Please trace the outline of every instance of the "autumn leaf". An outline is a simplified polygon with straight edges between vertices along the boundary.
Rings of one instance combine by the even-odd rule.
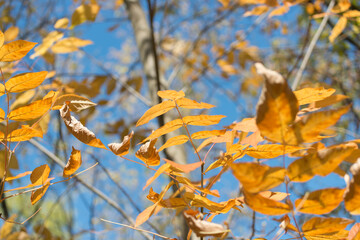
[[[38,87],[45,79],[46,76],[48,72],[47,71],[44,71],[40,72],[33,72],[20,74],[15,76],[11,78],[5,83],[5,87],[8,92],[17,93],[17,92],[21,92]]]
[[[8,28],[4,33],[5,42],[9,42],[15,40],[17,37],[19,33],[19,28],[15,26],[12,26]]]
[[[173,120],[164,124],[164,125],[152,132],[150,136],[143,140],[142,143],[143,143],[150,140],[151,139],[157,138],[163,135],[173,131],[183,126],[183,121],[180,119],[176,119],[174,120]]]
[[[137,158],[138,158],[148,165],[149,166],[156,166],[160,164],[160,157],[158,153],[158,151],[155,146],[157,139],[151,139],[151,140],[141,146],[139,150],[135,154]]]
[[[325,176],[329,174],[334,171],[339,164],[349,156],[350,156],[353,151],[357,149],[357,145],[352,143],[347,144],[335,145],[328,148],[322,149],[316,152],[307,155],[301,158],[296,160],[289,165],[287,172],[289,177],[291,181],[302,182],[308,181],[316,175]]]
[[[302,227],[302,230],[305,236],[315,236],[329,234],[334,234],[346,228],[348,224],[350,224],[355,221],[348,219],[343,218],[321,217],[313,217],[305,222]]]
[[[241,121],[242,122],[235,123],[234,127],[232,128],[235,130],[245,132],[254,132],[258,131],[258,128],[256,124],[255,118],[246,118]]]
[[[223,115],[198,115],[196,116],[185,116],[183,119],[184,123],[188,125],[202,126],[206,126],[211,125],[218,124],[222,118],[227,117]]]
[[[0,83],[0,96],[4,95],[5,93],[5,86],[4,85]]]
[[[156,179],[164,172],[168,169],[169,169],[171,165],[168,163],[163,164],[160,168],[159,166],[159,168],[152,177],[151,177],[147,180],[146,184],[143,188],[143,190],[146,188]]]
[[[159,148],[159,152],[166,148],[177,145],[180,145],[185,143],[190,139],[185,135],[178,135],[180,136],[176,136],[169,139]]]
[[[349,10],[343,13],[343,17],[350,18],[355,18],[360,17],[360,11],[358,10]]]
[[[317,88],[305,88],[295,91],[294,92],[295,95],[298,101],[299,105],[303,105],[322,100],[332,95],[336,90],[332,88],[326,89],[322,88],[324,87],[319,87]]]
[[[97,104],[84,97],[76,95],[77,94],[65,94],[58,97],[57,98],[53,104],[52,110],[57,110],[61,109],[66,102],[72,112],[79,112],[81,111],[97,105]]]
[[[6,177],[5,181],[8,181],[6,182],[21,178],[25,176],[29,175],[33,172],[31,171],[27,171],[25,172],[24,172],[12,177]]]
[[[360,215],[360,160],[356,160],[358,161],[352,165],[350,169],[351,174],[352,173],[353,177],[350,182],[351,183],[347,184],[346,190],[344,196],[345,209],[351,214],[354,215]]]
[[[51,50],[55,53],[59,54],[68,53],[76,51],[78,51],[80,47],[83,47],[88,45],[93,44],[93,42],[89,40],[85,40],[74,37],[70,37],[61,40],[55,43],[51,48]]]
[[[200,103],[196,101],[186,98],[182,97],[184,98],[177,99],[176,102],[177,105],[182,108],[191,109],[209,109],[214,107],[216,106],[206,103],[200,102]]]
[[[284,180],[286,172],[285,168],[275,167],[271,167],[266,165],[262,165],[257,163],[234,163],[230,165],[233,171],[234,176],[240,181],[243,187],[247,192],[251,193],[255,193],[273,188],[281,184]]]
[[[5,39],[4,33],[0,30],[0,48],[3,46]]]
[[[45,184],[46,180],[47,180],[50,173],[50,169],[48,165],[46,164],[44,164],[34,169],[31,174],[30,177],[31,182],[33,186],[36,186]]]
[[[135,126],[139,126],[147,123],[151,120],[165,113],[174,108],[175,108],[175,102],[171,100],[166,100],[168,101],[164,101],[154,106],[147,110],[144,114],[138,121]]]
[[[54,25],[54,28],[57,29],[67,29],[69,24],[69,19],[67,18],[60,18],[62,19],[58,19]]]
[[[280,215],[285,214],[290,212],[291,210],[290,206],[287,204],[269,199],[264,197],[259,194],[248,193],[247,191],[244,191],[244,195],[245,197],[244,199],[246,204],[253,210],[260,213],[267,215]]]
[[[192,139],[202,139],[211,137],[215,136],[219,136],[223,135],[226,131],[227,130],[212,130],[208,131],[201,131],[193,133],[191,136]]]
[[[5,138],[4,134],[1,131],[0,134],[0,140],[3,141],[5,140],[9,142],[14,142],[27,141],[32,138],[35,137],[43,137],[43,133],[37,129],[30,127],[27,125],[22,125],[20,129],[16,129],[14,130]]]
[[[170,160],[165,159],[163,160],[177,170],[179,170],[184,173],[188,173],[200,167],[203,163],[199,161],[199,162],[187,164],[180,164]]]
[[[340,17],[338,21],[332,30],[330,36],[329,35],[329,40],[332,44],[336,38],[343,32],[347,24],[347,18],[345,17]]]
[[[116,155],[118,156],[122,156],[128,154],[129,151],[131,138],[133,137],[134,132],[132,131],[129,135],[125,136],[122,142],[120,143],[112,143],[108,144],[109,149]]]
[[[50,185],[50,181],[47,181],[45,185],[39,189],[38,189],[34,191],[32,191],[31,198],[31,204],[33,205],[41,199],[45,194],[47,190]]]
[[[286,140],[285,135],[288,130],[289,125],[294,122],[299,106],[296,98],[294,94],[291,90],[286,81],[279,73],[265,68],[261,63],[256,63],[255,67],[256,67],[258,74],[264,75],[265,81],[265,85],[262,92],[257,106],[256,123],[262,135],[272,141],[285,144]]]
[[[357,223],[353,225],[349,232],[349,234],[347,240],[359,240],[360,238],[360,223]]]
[[[284,14],[288,12],[290,8],[285,3],[284,5],[276,8],[270,12],[269,17],[278,16],[284,15]]]
[[[343,199],[344,189],[334,188],[323,189],[314,191],[309,193],[306,197],[295,200],[295,204],[296,208],[301,207],[297,211],[308,214],[325,214],[329,213],[335,209],[341,203]]]
[[[70,177],[73,173],[77,171],[77,170],[81,165],[82,164],[81,151],[76,149],[73,147],[72,146],[72,151],[69,159],[63,171],[63,177]]]
[[[69,28],[72,28],[78,25],[87,21],[89,21],[94,22],[98,13],[100,9],[99,5],[95,3],[92,3],[88,4],[83,4],[81,5],[77,8],[76,9],[72,15],[71,22],[71,27]]]
[[[79,140],[84,143],[90,146],[106,149],[104,145],[100,140],[96,138],[95,134],[85,127],[83,124],[70,114],[70,107],[66,104],[64,104],[62,108],[60,110],[60,115],[68,129],[72,134],[74,136]]]
[[[259,159],[263,159],[274,158],[279,156],[297,151],[304,149],[303,147],[292,146],[288,146],[273,144],[265,144],[263,145],[258,145],[257,147],[253,147],[247,148],[245,154],[251,157]]]
[[[5,114],[4,110],[0,108],[0,121],[3,121],[5,118]]]
[[[17,40],[6,44],[1,47],[0,52],[0,61],[6,62],[10,62],[19,60],[23,58],[37,43],[25,41],[26,40]]]
[[[40,100],[36,101],[30,104],[23,107],[20,107],[10,112],[8,116],[9,120],[22,121],[26,121],[34,119],[36,119],[42,116],[49,110],[50,110],[52,103],[52,99],[50,98],[46,98],[48,99]]]
[[[45,38],[44,36],[42,43],[35,48],[34,50],[34,54],[31,55],[30,58],[33,59],[38,56],[45,55],[45,52],[46,54],[48,50],[53,44],[64,36],[64,33],[56,31],[53,31],[49,33],[48,34]]]
[[[322,100],[311,103],[309,107],[318,108],[323,108],[331,105],[341,101],[345,99],[348,99],[348,97],[344,95],[332,95]]]
[[[185,95],[183,91],[167,90],[163,90],[165,91],[159,91],[157,92],[158,96],[164,99],[170,99],[174,100],[185,97]]]
[[[265,5],[260,5],[255,7],[250,11],[245,12],[243,16],[246,17],[251,16],[255,16],[253,15],[257,16],[267,12],[269,9],[269,7]]]

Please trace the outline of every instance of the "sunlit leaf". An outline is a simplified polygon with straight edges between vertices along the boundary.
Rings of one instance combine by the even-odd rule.
[[[43,133],[37,129],[30,127],[27,125],[23,125],[22,124],[21,129],[16,129],[14,130],[5,138],[3,133],[1,131],[0,134],[0,140],[3,141],[5,140],[11,142],[26,141],[34,137],[41,137],[42,139]]]
[[[159,168],[152,177],[147,180],[146,184],[143,188],[143,190],[146,188],[156,179],[165,171],[170,168],[171,165],[168,163],[163,164],[160,168],[159,166]]]
[[[4,33],[0,30],[0,48],[3,46],[5,39]]]
[[[70,114],[70,109],[68,105],[64,104],[62,108],[60,110],[60,115],[68,129],[77,139],[86,144],[95,147],[107,149],[104,145],[100,140],[96,138],[95,134],[85,127],[83,124]]]
[[[51,50],[55,53],[59,54],[64,53],[68,53],[76,51],[78,51],[80,47],[83,47],[88,45],[93,44],[93,42],[89,40],[85,40],[74,37],[70,37],[61,40],[55,43],[51,48]]]
[[[288,146],[273,144],[265,144],[263,145],[259,145],[256,147],[251,147],[246,150],[245,154],[249,156],[254,158],[261,159],[273,158],[286,154],[294,152],[305,148],[301,147],[293,146]]]
[[[134,132],[132,131],[129,135],[125,136],[122,142],[120,143],[112,143],[108,144],[109,149],[116,155],[118,156],[122,156],[128,154],[130,146],[131,139],[133,136]]]
[[[285,168],[275,167],[271,167],[266,165],[262,165],[257,163],[235,163],[230,165],[233,171],[234,176],[240,181],[243,187],[247,192],[251,193],[255,193],[273,188],[281,184],[284,180],[286,172]]]
[[[149,193],[147,197],[147,199],[153,202],[153,203],[157,203],[158,201],[158,205],[164,208],[173,208],[186,207],[187,205],[183,198],[176,198],[160,199],[160,195],[158,193],[154,192],[152,188],[150,188]]]
[[[48,34],[45,38],[44,36],[42,43],[35,48],[34,50],[34,54],[31,55],[30,58],[33,59],[38,56],[44,55],[53,44],[64,36],[64,33],[56,31],[53,31],[49,33]]]
[[[45,194],[47,190],[50,185],[50,181],[46,181],[48,182],[42,187],[41,188],[34,191],[32,191],[31,198],[31,204],[33,205],[41,199]]]
[[[314,103],[309,106],[313,106],[315,108],[321,108],[329,106],[333,104],[341,101],[345,99],[348,99],[348,96],[342,95],[332,95],[322,100],[314,102]]]
[[[185,143],[190,139],[185,135],[178,135],[180,136],[176,136],[169,139],[159,148],[159,152],[166,148],[177,145],[180,145]]]
[[[215,136],[219,136],[223,135],[226,131],[227,130],[212,130],[208,131],[201,131],[193,133],[191,136],[192,139],[202,139],[211,137]]]
[[[285,135],[290,124],[294,122],[299,106],[296,98],[294,94],[291,90],[286,81],[279,73],[266,68],[260,63],[256,63],[257,72],[265,77],[265,85],[262,92],[257,106],[256,123],[262,135],[272,141],[282,143],[286,143]]]
[[[210,189],[205,188],[201,188],[194,185],[188,178],[180,176],[176,176],[176,180],[180,183],[186,185],[190,187],[190,189],[194,190],[195,189],[206,194],[212,195],[213,196],[220,197],[218,193],[219,192],[213,191],[208,190]]]
[[[355,223],[350,230],[349,233],[347,240],[359,240],[360,238],[360,223]]]
[[[332,44],[336,38],[343,32],[347,24],[347,18],[345,17],[340,17],[338,21],[332,30],[330,36],[329,35],[329,40]]]
[[[216,168],[226,166],[233,162],[235,159],[230,155],[226,154],[225,156],[222,156],[214,162],[210,164],[208,168],[205,171],[205,173]]]
[[[5,87],[8,92],[12,92],[14,93],[21,92],[38,87],[45,79],[46,76],[48,72],[47,71],[44,71],[40,72],[33,72],[20,74],[15,76],[11,78],[5,83]]]
[[[307,221],[303,224],[302,229],[305,235],[312,236],[327,234],[333,234],[340,231],[344,229],[350,224],[355,221],[348,219],[343,218],[319,217],[313,217]]]
[[[360,17],[360,11],[358,10],[350,10],[346,11],[344,14],[343,12],[343,17],[349,18],[353,18]]]
[[[151,140],[141,146],[139,150],[135,154],[137,158],[138,158],[148,165],[151,166],[156,166],[160,164],[160,157],[158,153],[158,151],[155,146],[157,139],[151,139]]]
[[[178,106],[182,108],[193,109],[209,109],[214,107],[216,106],[206,103],[200,102],[200,103],[196,101],[186,98],[182,97],[184,98],[177,99],[176,102]]]
[[[344,195],[344,199],[345,207],[348,212],[353,215],[360,215],[360,160],[357,160],[357,162],[351,166],[350,171],[352,173],[353,177],[350,182],[347,186],[346,191]]]
[[[6,62],[10,62],[19,60],[23,58],[37,43],[25,41],[26,40],[18,40],[11,42],[4,45],[0,50],[0,61]]]
[[[9,113],[8,117],[10,120],[21,121],[26,121],[38,118],[42,116],[49,110],[50,110],[52,103],[52,99],[50,98],[46,98],[48,99],[40,100],[36,101],[28,105],[21,107],[18,108],[14,110]]]
[[[235,123],[233,129],[236,130],[244,132],[254,132],[258,131],[258,129],[256,123],[255,118],[246,118],[241,121],[242,122]]]
[[[144,114],[138,121],[136,125],[137,126],[139,126],[145,124],[156,117],[157,117],[165,113],[174,108],[175,108],[175,104],[174,101],[170,100],[166,100],[168,101],[164,101],[152,107],[144,113]]]
[[[284,14],[288,12],[290,8],[285,3],[284,5],[276,8],[270,12],[269,17],[276,16],[284,15]]]
[[[48,165],[46,164],[45,164],[38,167],[33,170],[30,176],[31,184],[32,182],[33,186],[43,185],[45,183],[48,178],[50,173],[50,169]]]
[[[255,7],[250,11],[245,12],[243,16],[245,17],[250,16],[255,16],[253,15],[257,16],[267,12],[269,9],[269,7],[265,5],[260,5]]]
[[[75,26],[85,22],[88,21],[94,22],[98,13],[100,9],[100,8],[98,4],[89,3],[91,4],[83,4],[81,5],[77,8],[76,9],[72,15],[71,22],[71,28],[73,28]]]
[[[3,121],[5,117],[5,111],[4,110],[0,108],[0,121]]]
[[[141,142],[145,142],[151,139],[157,138],[163,135],[173,131],[183,126],[183,123],[181,119],[176,119],[169,122],[168,122],[159,128],[152,132],[152,134],[148,137]]]
[[[4,85],[0,83],[0,96],[4,95],[5,93],[5,86]]]
[[[182,120],[186,123],[184,124],[199,126],[206,126],[211,125],[218,124],[222,118],[227,117],[223,115],[199,115],[195,116],[185,116]]]
[[[163,90],[165,91],[159,91],[157,92],[158,96],[164,99],[171,99],[173,100],[178,99],[184,97],[185,97],[185,95],[183,91],[167,90]]]
[[[97,105],[97,104],[84,97],[79,96],[74,94],[65,94],[60,96],[55,100],[55,101],[52,108],[53,110],[57,110],[61,109],[64,104],[67,103],[71,111],[76,112],[78,112]]]
[[[54,26],[55,29],[64,29],[68,28],[69,23],[69,19],[67,18],[62,18],[58,20],[57,20]]]
[[[73,147],[72,146],[72,151],[69,159],[63,171],[63,177],[70,177],[73,173],[77,171],[77,170],[81,165],[82,164],[81,151],[76,149]]]
[[[354,149],[357,149],[357,145],[349,143],[347,144],[335,145],[328,148],[322,149],[316,152],[307,155],[301,158],[296,160],[289,165],[287,172],[289,177],[291,181],[301,182],[308,181],[316,175],[325,176],[329,174],[334,171],[339,164],[349,156],[350,156]]]
[[[5,181],[8,181],[6,182],[21,178],[25,176],[29,175],[33,172],[31,171],[27,171],[25,172],[24,172],[12,177],[6,177]]]
[[[344,189],[334,188],[326,188],[328,189],[323,189],[311,192],[304,199],[300,198],[295,201],[295,207],[302,206],[297,210],[300,212],[310,214],[325,214],[329,213],[337,207],[341,203],[343,199]]]
[[[317,88],[305,88],[295,91],[294,92],[295,95],[298,101],[299,105],[303,105],[308,104],[313,102],[322,100],[332,95],[336,90],[332,88],[326,89],[322,88],[324,87],[319,87]]]
[[[170,160],[164,159],[165,162],[169,164],[174,168],[177,170],[179,170],[184,173],[188,173],[200,167],[203,163],[199,161],[199,162],[187,164],[180,164]]]
[[[264,197],[259,194],[248,193],[247,191],[244,191],[245,201],[246,205],[247,205],[253,210],[260,213],[267,215],[280,215],[285,214],[290,212],[291,210],[290,206],[287,204],[269,199]]]
[[[259,192],[259,194],[263,197],[268,198],[275,201],[281,201],[285,199],[289,194],[281,192],[264,191],[263,192]]]
[[[12,26],[8,28],[4,33],[5,42],[7,42],[12,41],[16,39],[19,33],[19,28],[15,26]]]

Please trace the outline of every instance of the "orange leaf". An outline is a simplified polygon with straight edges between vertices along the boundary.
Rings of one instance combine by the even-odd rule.
[[[47,71],[44,71],[40,72],[34,72],[19,74],[11,78],[5,83],[5,87],[8,92],[12,92],[14,93],[21,92],[35,88],[41,84],[45,79],[46,76],[48,72]]]
[[[275,201],[264,197],[259,194],[255,194],[249,193],[246,191],[244,191],[244,195],[245,197],[244,199],[246,204],[253,210],[260,213],[267,215],[280,215],[288,213],[292,210],[291,209],[289,205],[284,203]]]
[[[0,83],[0,96],[4,95],[5,93],[5,86],[4,85]]]
[[[308,181],[316,175],[325,176],[329,174],[334,171],[339,164],[349,156],[350,156],[354,149],[357,149],[357,145],[353,143],[347,143],[349,144],[335,145],[318,151],[307,155],[301,158],[296,160],[289,165],[287,172],[289,177],[291,181],[302,182]]]
[[[264,191],[263,192],[259,192],[259,194],[263,197],[268,198],[275,201],[281,201],[285,199],[289,194],[281,192]]]
[[[166,141],[164,145],[163,145],[159,148],[159,152],[166,148],[177,145],[180,145],[185,143],[189,140],[187,136],[185,135],[178,135],[180,136],[176,136],[171,138]]]
[[[181,119],[176,119],[169,122],[168,122],[159,128],[152,132],[152,134],[141,142],[143,143],[150,140],[150,139],[154,139],[159,137],[163,135],[173,131],[183,126],[183,123]]]
[[[324,99],[332,95],[336,90],[332,88],[326,89],[322,88],[324,87],[320,87],[318,88],[305,88],[295,91],[294,92],[295,95],[298,101],[299,105],[303,105],[317,101],[323,100]]]
[[[269,17],[276,16],[284,15],[284,14],[288,12],[290,8],[288,7],[290,6],[284,5],[279,7],[278,7],[271,11],[269,15]]]
[[[8,117],[10,120],[21,121],[26,121],[34,119],[36,119],[42,116],[51,108],[52,102],[52,98],[46,98],[48,99],[40,100],[36,101],[28,105],[21,107],[18,108],[14,110],[9,113]]]
[[[106,149],[106,148],[100,140],[96,138],[95,134],[88,129],[79,121],[70,114],[70,109],[68,105],[64,104],[62,108],[60,110],[60,115],[68,129],[77,139],[86,144],[95,147],[102,148]]]
[[[201,139],[208,138],[210,137],[223,135],[226,131],[227,130],[212,130],[210,131],[201,131],[193,133],[191,136],[192,139]]]
[[[210,164],[208,168],[206,169],[205,173],[213,169],[220,167],[227,166],[235,160],[232,156],[227,154],[228,155],[222,156],[214,162]]]
[[[84,97],[79,96],[74,94],[66,94],[58,97],[55,101],[52,108],[53,110],[57,110],[61,109],[64,104],[67,103],[71,111],[75,112],[79,112],[80,111],[97,105],[88,99]]]
[[[196,101],[186,98],[179,98],[181,99],[177,99],[176,102],[177,105],[182,108],[193,109],[209,109],[214,107],[216,106],[206,103],[200,102],[200,103]]]
[[[332,95],[322,100],[314,102],[311,105],[310,103],[310,107],[319,108],[321,108],[329,106],[333,104],[341,101],[345,99],[347,99],[350,97],[343,95]]]
[[[55,43],[51,48],[51,50],[55,53],[59,54],[68,53],[76,51],[78,51],[80,47],[83,47],[88,45],[93,44],[93,42],[89,40],[85,40],[74,37],[70,37],[61,40]]]
[[[32,173],[32,171],[26,171],[26,172],[18,174],[18,175],[11,177],[6,177],[5,181],[8,181],[6,182],[10,181],[20,178],[21,178],[28,175]]]
[[[69,20],[68,18],[60,18],[62,19],[58,19],[54,25],[54,28],[57,29],[66,29],[68,28]]]
[[[163,164],[160,168],[159,166],[159,169],[155,172],[154,176],[153,176],[147,180],[146,184],[143,188],[143,190],[145,189],[157,178],[165,171],[170,168],[171,165],[168,163]]]
[[[260,63],[256,63],[255,66],[257,69],[258,74],[264,75],[265,80],[265,84],[257,106],[256,123],[262,135],[272,141],[282,143],[286,143],[285,135],[290,124],[294,122],[299,106],[296,98],[294,94],[291,90],[286,81],[279,73],[266,68]]]
[[[329,35],[329,40],[332,44],[336,38],[342,33],[345,28],[347,24],[347,18],[345,17],[340,17],[338,21],[332,30],[330,36]]]
[[[33,205],[41,199],[45,194],[47,190],[50,185],[50,181],[46,181],[48,182],[42,187],[41,188],[34,191],[32,191],[31,198],[31,204]]]
[[[0,121],[3,121],[5,118],[5,114],[4,110],[0,108]]]
[[[152,107],[144,113],[144,115],[140,118],[136,124],[136,126],[139,126],[147,123],[151,120],[165,113],[174,108],[175,108],[175,102],[171,100],[166,100],[168,101],[164,101]]]
[[[209,189],[203,188],[198,187],[193,184],[188,178],[180,176],[176,176],[176,180],[180,183],[188,186],[192,189],[195,189],[206,194],[208,194],[216,197],[220,197],[218,193],[215,191],[210,191]]]
[[[236,130],[244,132],[254,132],[258,131],[258,128],[256,124],[255,118],[246,118],[241,121],[242,122],[236,123],[235,122],[235,127],[234,125],[233,129]]]
[[[259,159],[269,158],[273,158],[286,154],[294,152],[300,150],[305,149],[302,147],[292,146],[288,146],[273,144],[266,144],[262,145],[259,145],[256,147],[247,148],[245,154],[251,157]]]
[[[31,174],[30,177],[31,182],[33,186],[42,185],[44,185],[45,184],[50,172],[50,169],[48,165],[46,164],[44,164],[34,169]]]
[[[211,125],[218,124],[222,118],[227,117],[223,115],[197,115],[195,116],[185,116],[183,119],[184,123],[188,125],[202,126],[206,126]]]
[[[343,218],[321,217],[313,217],[307,221],[303,224],[302,229],[305,235],[308,236],[314,236],[328,234],[333,234],[338,232],[346,228],[348,224],[350,224],[355,221],[348,219]]]
[[[25,41],[26,40],[18,40],[11,42],[1,47],[0,52],[0,61],[6,62],[10,62],[19,60],[23,58],[37,43]]]
[[[89,21],[94,22],[98,13],[100,9],[100,7],[98,4],[94,3],[89,3],[91,4],[83,4],[76,8],[76,9],[72,15],[71,21],[72,23],[70,29],[84,22]]]
[[[165,162],[169,164],[173,167],[180,170],[185,173],[188,173],[198,168],[202,165],[202,162],[198,162],[189,164],[180,164],[170,160],[164,159]]]
[[[353,225],[349,232],[349,234],[347,240],[359,240],[360,238],[360,223],[357,223]]]
[[[360,11],[358,10],[350,10],[346,11],[344,14],[343,12],[343,17],[350,18],[355,18],[360,17]]]
[[[253,15],[257,16],[262,14],[268,11],[269,9],[269,7],[265,5],[260,5],[255,7],[250,11],[245,12],[243,16],[245,17],[249,16],[253,16]]]
[[[19,33],[19,28],[15,26],[11,26],[11,27],[7,29],[4,33],[5,41],[6,42],[12,41],[16,39]]]
[[[323,189],[311,192],[305,199],[300,198],[295,201],[295,207],[302,206],[297,211],[308,214],[325,214],[329,213],[337,207],[341,203],[343,199],[344,189],[332,188],[326,188],[328,189]]]
[[[128,154],[130,146],[131,139],[133,136],[134,132],[132,131],[129,135],[125,136],[122,142],[120,143],[112,143],[108,144],[109,149],[116,155],[118,156],[122,156]]]
[[[139,150],[135,154],[137,158],[138,158],[144,162],[149,166],[156,166],[160,164],[160,157],[158,153],[158,151],[155,147],[155,142],[156,144],[157,139],[151,139],[151,140],[141,146]]]
[[[0,30],[0,48],[3,46],[5,39],[4,33]]]
[[[42,139],[43,134],[42,132],[34,128],[30,127],[27,125],[23,125],[22,124],[21,129],[16,129],[9,134],[6,139],[6,141],[13,142],[27,141],[28,140],[34,137],[41,137]],[[4,135],[4,134],[0,132],[0,140],[3,141],[5,140]]]
[[[350,171],[352,173],[353,177],[350,182],[347,186],[346,191],[344,195],[344,199],[345,207],[348,212],[353,215],[360,215],[360,161],[359,159],[356,163],[351,166]]]
[[[167,90],[163,90],[165,91],[159,91],[157,92],[158,96],[164,99],[171,99],[173,100],[178,99],[184,97],[185,97],[185,95],[183,91]]]
[[[261,165],[257,163],[235,163],[230,165],[233,171],[234,176],[240,181],[243,187],[247,192],[251,193],[255,193],[273,188],[281,184],[284,180],[286,172],[285,168],[275,167],[270,167],[266,165]]]
[[[82,163],[81,152],[80,150],[76,150],[73,146],[72,149],[72,151],[69,159],[63,171],[63,177],[70,177],[73,173],[77,171],[77,170],[81,165]]]

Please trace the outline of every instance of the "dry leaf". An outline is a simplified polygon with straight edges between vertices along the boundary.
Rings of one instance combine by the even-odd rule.
[[[349,232],[349,234],[347,238],[347,240],[359,240],[360,238],[360,223],[357,223],[353,225]]]
[[[97,104],[84,97],[79,96],[75,94],[67,94],[57,97],[57,98],[53,104],[52,110],[57,110],[61,109],[66,102],[72,112],[78,112],[97,105]]]
[[[77,139],[86,144],[95,147],[107,149],[104,145],[100,140],[96,138],[95,134],[88,129],[80,122],[70,114],[70,109],[68,105],[64,104],[62,108],[60,110],[60,115],[68,129]]]
[[[31,182],[33,186],[43,185],[45,184],[47,179],[48,179],[50,173],[50,169],[48,165],[46,164],[44,164],[34,169],[31,174],[30,177]]]
[[[155,146],[157,139],[151,139],[151,140],[141,146],[139,150],[136,153],[136,157],[143,161],[144,162],[149,166],[156,166],[160,164],[160,157],[158,153],[158,151]]]
[[[82,164],[81,151],[76,149],[73,147],[72,146],[72,151],[69,159],[63,171],[63,177],[70,177],[73,173],[77,171],[77,170],[81,165]]]
[[[109,149],[116,155],[118,156],[122,156],[128,154],[130,146],[131,139],[133,136],[134,132],[132,131],[129,135],[125,136],[122,142],[120,143],[112,143],[108,144]]]

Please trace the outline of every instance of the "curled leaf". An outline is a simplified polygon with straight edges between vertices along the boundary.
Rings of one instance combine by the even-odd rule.
[[[81,165],[82,164],[81,151],[76,149],[73,147],[72,146],[72,151],[69,159],[63,171],[63,177],[68,177],[74,173]]]
[[[64,104],[62,108],[60,110],[60,115],[68,129],[77,139],[86,144],[95,147],[107,149],[104,145],[100,140],[96,138],[95,134],[88,129],[79,121],[70,114],[70,109],[68,105]]]
[[[67,103],[71,111],[76,112],[78,112],[97,105],[97,104],[84,97],[79,96],[74,94],[66,94],[58,97],[53,104],[52,110],[60,110],[63,105],[63,104]]]
[[[125,136],[122,142],[120,143],[112,143],[108,144],[109,149],[116,155],[118,156],[122,156],[128,154],[130,146],[131,139],[133,136],[134,132],[132,131],[129,135]]]
[[[160,157],[158,153],[158,151],[155,146],[157,139],[151,139],[151,140],[141,146],[139,150],[136,153],[136,157],[140,159],[148,165],[151,166],[156,166],[160,164]]]

